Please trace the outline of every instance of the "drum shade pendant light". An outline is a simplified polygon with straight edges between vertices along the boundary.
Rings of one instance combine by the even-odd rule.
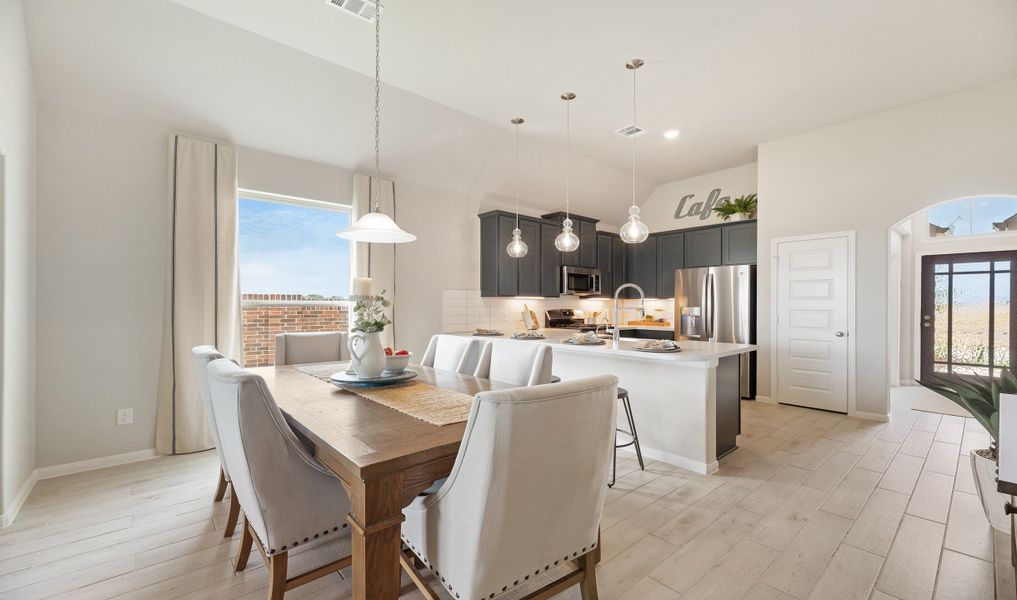
[[[622,240],[629,244],[642,243],[648,239],[649,231],[647,226],[641,221],[639,208],[636,204],[636,134],[632,134],[631,138],[632,150],[632,204],[629,210],[628,220],[621,228],[619,233]],[[633,59],[626,64],[626,68],[632,71],[633,79],[633,94],[632,99],[633,105],[633,128],[636,124],[636,72],[645,62],[640,59]]]
[[[371,194],[374,196],[370,211],[362,216],[347,229],[336,234],[339,237],[357,242],[378,243],[402,243],[415,241],[416,236],[401,229],[390,217],[379,210],[380,200],[380,188],[375,192],[374,187],[380,187],[380,41],[380,20],[382,12],[380,2],[374,16],[375,26],[375,101],[374,109],[375,115],[375,176],[377,183],[370,186]]]
[[[528,251],[528,246],[521,238],[521,232],[519,228],[519,125],[524,123],[524,118],[517,117],[512,119],[512,123],[515,127],[515,184],[516,206],[516,222],[515,227],[512,233],[512,239],[506,249],[509,256],[515,258],[520,258],[525,257]]]
[[[569,92],[561,95],[561,99],[565,101],[566,111],[567,150],[566,159],[566,217],[562,223],[562,232],[555,239],[555,247],[562,252],[573,252],[578,249],[580,241],[577,235],[573,233],[572,226],[573,223],[569,217],[570,197],[570,163],[571,143],[570,120],[570,102],[577,96],[573,93]]]

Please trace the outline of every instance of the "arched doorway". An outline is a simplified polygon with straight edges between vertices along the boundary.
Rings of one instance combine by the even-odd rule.
[[[902,390],[918,379],[932,375],[969,374],[998,377],[1000,369],[1013,367],[1017,354],[1017,318],[1012,300],[1017,293],[1017,195],[979,195],[942,202],[916,212],[891,227],[888,233],[888,382],[891,399],[921,395],[921,390]],[[937,397],[928,401],[938,406],[952,408]]]

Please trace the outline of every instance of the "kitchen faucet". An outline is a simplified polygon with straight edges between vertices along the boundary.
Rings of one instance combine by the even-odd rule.
[[[645,295],[642,289],[637,285],[633,283],[624,283],[616,289],[614,296],[613,312],[614,316],[614,327],[612,339],[614,349],[619,349],[620,330],[619,307],[619,296],[622,290],[628,287],[634,288],[640,294],[640,314],[645,317]]]

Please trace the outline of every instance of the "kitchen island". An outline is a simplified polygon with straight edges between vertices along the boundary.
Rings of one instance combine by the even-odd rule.
[[[611,340],[602,345],[570,345],[561,342],[574,335],[575,331],[544,329],[545,340],[516,340],[509,337],[488,338],[515,344],[549,344],[553,350],[553,373],[563,379],[572,379],[601,374],[612,374],[619,378],[619,386],[628,390],[643,455],[703,474],[714,473],[718,467],[717,457],[733,450],[740,425],[739,355],[756,350],[756,345],[680,340],[681,352],[666,354],[638,352],[632,348],[645,340],[622,338],[619,349],[613,348]],[[619,409],[619,428],[628,429],[624,415]]]

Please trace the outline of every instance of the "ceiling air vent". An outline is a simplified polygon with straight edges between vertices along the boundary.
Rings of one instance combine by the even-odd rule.
[[[624,137],[631,137],[638,136],[646,132],[637,126],[633,124],[619,129],[615,132]]]
[[[375,1],[369,0],[325,0],[327,4],[351,14],[365,21],[372,21],[378,10],[378,5]]]

